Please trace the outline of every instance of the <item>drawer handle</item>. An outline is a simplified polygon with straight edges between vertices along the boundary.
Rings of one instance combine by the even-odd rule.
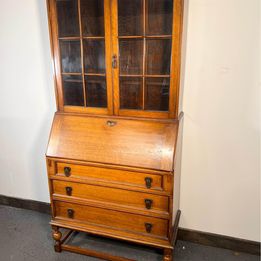
[[[145,199],[145,201],[144,199],[145,205],[147,209],[151,209],[153,201],[154,200],[149,199]]]
[[[151,188],[152,183],[153,179],[150,177],[145,177],[145,181],[146,185],[147,188]]]
[[[71,168],[69,167],[64,167],[64,172],[65,176],[69,177],[71,174]]]
[[[149,233],[151,233],[152,227],[153,225],[150,223],[145,223],[146,232]]]
[[[73,218],[74,216],[74,210],[72,209],[67,209],[67,214],[69,218]]]
[[[66,187],[65,190],[66,190],[66,194],[69,196],[73,195],[72,194],[72,187]]]
[[[107,122],[107,126],[112,127],[116,125],[118,123],[116,121],[112,121],[108,120]]]

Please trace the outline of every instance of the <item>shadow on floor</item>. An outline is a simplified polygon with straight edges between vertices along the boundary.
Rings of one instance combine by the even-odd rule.
[[[94,261],[99,259],[66,252],[55,253],[53,249],[53,241],[51,235],[51,228],[49,224],[50,216],[48,215],[32,211],[4,206],[0,206],[0,260],[7,261],[57,261]],[[83,233],[76,233],[73,237],[70,243],[78,246],[91,248],[97,250],[106,251],[116,255],[120,255],[129,258],[135,259],[138,261],[162,261],[162,251],[156,249],[128,243],[116,240],[112,240],[90,235]],[[258,256],[251,255],[213,247],[204,246],[188,242],[178,241],[174,255],[175,261],[256,261],[260,260]]]

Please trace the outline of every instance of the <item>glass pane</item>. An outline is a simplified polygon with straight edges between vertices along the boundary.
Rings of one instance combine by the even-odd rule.
[[[146,34],[149,35],[171,35],[172,33],[172,22],[173,4],[173,0],[149,0],[148,3],[148,20],[146,24]]]
[[[63,78],[63,84],[64,100],[64,104],[67,105],[84,106],[83,89],[82,77],[81,76],[69,75],[64,75]]]
[[[166,75],[170,74],[170,70],[171,50],[171,39],[158,39],[154,40],[147,40],[146,57],[146,73],[152,75],[150,74],[159,75]]]
[[[105,53],[104,40],[83,40],[84,57],[85,73],[105,73]]]
[[[130,77],[120,77],[120,108],[125,109],[142,109],[142,78]]]
[[[95,76],[85,76],[86,93],[87,101],[87,107],[107,107],[107,96],[106,83],[106,79],[105,77]]]
[[[60,43],[61,60],[62,64],[62,72],[66,72],[73,73],[77,72],[79,73],[82,71],[81,66],[80,44],[80,41],[67,41],[61,40]]]
[[[104,1],[102,0],[81,0],[81,12],[82,24],[83,36],[104,36]]]
[[[57,9],[58,25],[59,37],[65,37],[78,36],[80,35],[79,30],[79,23],[78,6],[77,1],[73,0],[57,0]]]
[[[131,35],[134,36],[138,36],[143,35],[143,1],[141,0],[118,0],[118,35],[121,36],[127,36]]]
[[[133,74],[135,74],[142,75],[143,55],[143,40],[131,39],[132,40],[128,39],[129,40],[120,40],[120,74],[128,75]]]
[[[169,82],[170,82],[169,78],[147,78],[145,84],[146,84],[145,101],[145,110],[147,110],[168,111],[169,107]]]

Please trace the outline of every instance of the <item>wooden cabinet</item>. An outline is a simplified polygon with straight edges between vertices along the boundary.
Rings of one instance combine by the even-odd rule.
[[[71,229],[158,247],[164,249],[164,260],[172,260],[172,253],[176,236],[179,217],[179,159],[182,114],[179,114],[179,100],[182,20],[183,0],[48,0],[49,27],[54,67],[57,108],[53,123],[46,155],[52,207],[52,224],[56,251],[66,250],[84,253],[84,250],[66,245],[59,228]],[[85,250],[86,254],[111,260],[120,260],[114,257],[91,251]]]
[[[50,25],[55,66],[58,107],[60,111],[70,112],[155,118],[178,118],[178,110],[179,76],[180,68],[180,53],[182,14],[182,0],[101,0],[97,1],[87,0],[49,0]]]

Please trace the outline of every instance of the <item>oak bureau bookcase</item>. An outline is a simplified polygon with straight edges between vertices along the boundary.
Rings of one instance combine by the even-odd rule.
[[[164,250],[163,260],[173,260],[172,254],[175,244],[180,214],[179,202],[180,158],[182,117],[179,108],[182,17],[183,7],[183,0],[47,0],[51,45],[54,66],[57,109],[54,118],[46,154],[52,213],[51,223],[56,252],[65,250],[102,258],[106,260],[128,260],[128,259],[70,245],[68,241],[73,231],[81,231],[92,234],[160,248]],[[62,235],[61,229],[69,232]]]

